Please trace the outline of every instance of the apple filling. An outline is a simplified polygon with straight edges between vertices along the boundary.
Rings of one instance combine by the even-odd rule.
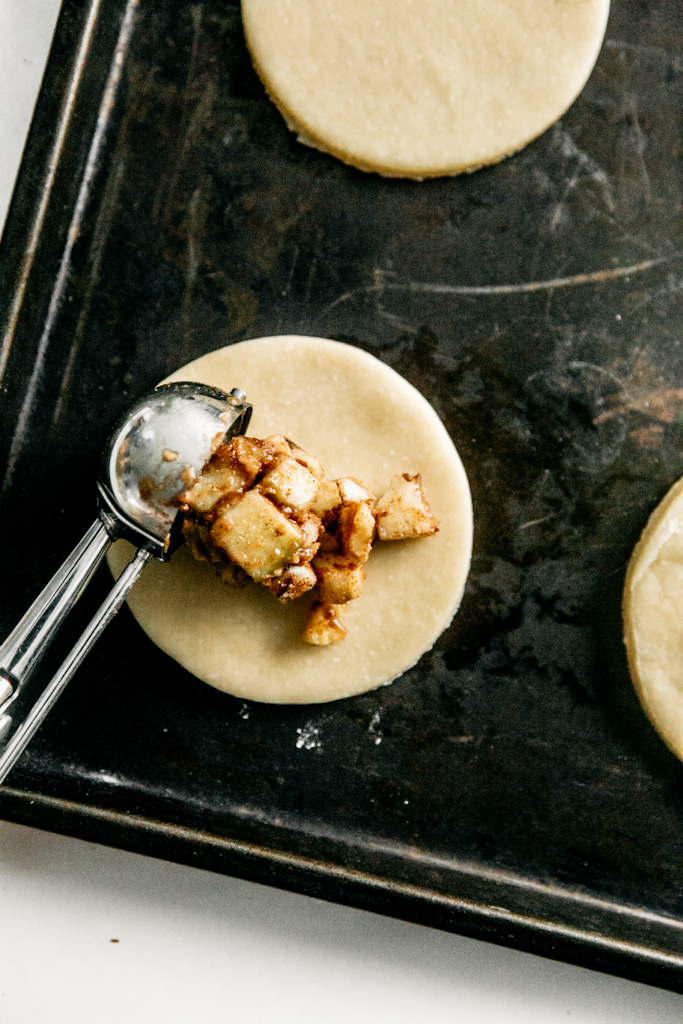
[[[216,449],[191,487],[181,497],[184,539],[194,558],[212,563],[224,582],[243,587],[250,579],[264,586],[283,602],[291,601],[318,587],[302,640],[321,647],[343,640],[348,633],[343,621],[347,603],[360,597],[365,576],[365,566],[375,540],[392,541],[423,537],[436,533],[439,527],[424,496],[419,475],[398,474],[379,499],[360,481],[351,476],[327,481],[318,460],[280,434],[260,440],[239,435]]]

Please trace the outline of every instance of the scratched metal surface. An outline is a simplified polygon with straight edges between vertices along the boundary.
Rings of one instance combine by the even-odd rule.
[[[133,397],[190,357],[246,337],[291,332],[329,336],[362,346],[399,370],[432,401],[459,447],[472,483],[476,528],[474,560],[462,610],[432,652],[390,688],[332,705],[277,708],[235,701],[192,680],[145,639],[126,612],[111,627],[0,794],[0,812],[5,816],[286,886],[678,988],[683,987],[683,769],[651,731],[632,695],[620,637],[619,595],[628,556],[649,512],[683,469],[683,351],[680,346],[681,234],[679,7],[676,0],[614,2],[605,46],[587,88],[565,117],[533,144],[502,164],[465,177],[417,184],[366,176],[296,142],[264,95],[245,51],[237,2],[66,1],[0,255],[4,333],[4,379],[0,421],[4,486],[0,518],[3,581],[0,624],[5,633],[92,518],[95,465],[109,426]],[[108,584],[100,573],[70,629],[72,634]],[[45,677],[72,636],[47,658]]]

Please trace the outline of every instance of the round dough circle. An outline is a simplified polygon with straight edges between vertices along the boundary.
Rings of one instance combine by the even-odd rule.
[[[610,0],[436,0],[242,0],[243,23],[254,65],[275,104],[301,140],[362,169],[390,176],[425,177],[459,173],[501,160],[542,133],[567,110],[585,84],[597,58],[606,28]]]
[[[311,598],[307,595],[285,606],[257,584],[238,590],[221,583],[209,565],[195,561],[183,546],[168,563],[150,562],[129,596],[129,606],[144,631],[162,649],[200,679],[237,697],[272,703],[304,703],[323,702],[361,693],[393,680],[414,664],[449,624],[461,600],[471,558],[472,510],[467,476],[451,440],[434,410],[412,385],[374,357],[351,345],[310,337],[284,336],[238,343],[205,355],[174,373],[168,380],[192,380],[229,390],[236,386],[245,390],[255,409],[247,433],[258,438],[282,432],[321,461],[328,479],[353,474],[380,495],[396,472],[421,473],[426,496],[441,525],[437,535],[416,540],[375,544],[366,567],[367,576],[361,597],[351,602],[345,619],[349,634],[343,642],[327,647],[312,647],[300,639]],[[133,553],[129,544],[119,540],[109,552],[109,565],[117,576]]]
[[[625,641],[630,671],[637,692],[644,709],[658,733],[676,756],[683,760],[683,615],[681,611],[683,596],[683,478],[673,485],[651,516],[631,557],[625,583],[623,608]]]

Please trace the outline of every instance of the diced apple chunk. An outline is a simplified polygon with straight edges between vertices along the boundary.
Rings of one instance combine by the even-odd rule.
[[[304,511],[309,508],[319,488],[319,482],[311,472],[289,455],[280,455],[273,465],[261,480],[259,486],[264,494],[272,495],[279,504],[297,511]]]
[[[292,456],[298,462],[304,466],[315,476],[319,483],[323,481],[324,473],[323,468],[319,461],[312,456],[293,442],[290,442]]]
[[[222,445],[213,456],[196,482],[181,498],[185,506],[200,515],[208,515],[217,503],[224,500],[234,500],[250,486],[256,475],[251,476],[245,472],[243,468],[228,457],[221,458]]]
[[[219,547],[253,579],[259,581],[272,575],[292,560],[303,544],[303,534],[300,528],[277,508],[267,497],[255,490],[250,490],[233,506],[221,507],[211,529],[211,539]]]
[[[281,575],[263,581],[264,586],[283,602],[293,600],[298,598],[315,587],[317,580],[316,574],[310,565],[294,565],[286,567]]]
[[[338,520],[338,537],[342,552],[350,558],[360,563],[366,562],[370,554],[376,527],[375,517],[369,505],[365,500],[351,503],[344,504],[340,510]]]
[[[238,436],[219,446],[208,461],[195,483],[181,497],[182,503],[189,509],[201,516],[208,516],[219,502],[232,503],[253,484],[266,459],[263,445],[259,442],[243,436]]]
[[[338,481],[332,480],[330,481],[325,481],[321,484],[311,505],[310,510],[322,519],[334,509],[341,505],[342,500],[339,491]]]
[[[291,455],[291,446],[289,440],[283,435],[276,434],[267,436],[263,443],[273,449],[273,454],[278,454]]]
[[[360,596],[365,576],[365,572],[362,566],[349,559],[333,554],[317,555],[312,564],[318,581],[320,601],[324,604],[343,604]]]
[[[272,457],[272,453],[266,443],[243,435],[238,435],[231,439],[229,445],[234,453],[235,460],[243,467],[246,473],[254,479]]]
[[[297,513],[294,517],[297,524],[301,529],[303,538],[302,546],[295,559],[296,564],[302,564],[310,561],[316,554],[320,547],[320,535],[323,530],[321,520],[311,512]]]
[[[404,473],[392,477],[389,488],[376,503],[375,508],[378,534],[381,540],[400,540],[428,536],[438,532],[439,524],[432,514],[422,489],[420,475],[411,475]]]
[[[365,501],[374,503],[377,497],[360,481],[352,477],[345,477],[337,480],[337,484],[339,488],[340,495],[343,502],[358,502]]]
[[[341,620],[346,609],[346,605],[322,604],[316,601],[312,607],[303,635],[304,641],[312,645],[325,646],[344,640],[348,631]]]

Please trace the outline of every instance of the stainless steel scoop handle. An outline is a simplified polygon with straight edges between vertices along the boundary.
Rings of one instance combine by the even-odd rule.
[[[146,561],[153,556],[165,562],[179,540],[179,497],[222,439],[246,429],[252,410],[242,389],[235,388],[229,393],[198,383],[181,381],[164,384],[143,395],[116,425],[105,448],[97,487],[99,517],[0,648],[0,783],[6,775],[105,626],[117,612]],[[21,692],[44,651],[96,570],[111,542],[120,537],[131,541],[139,550],[84,633],[44,692],[36,700],[31,685]]]
[[[13,697],[35,668],[49,643],[80,596],[94,572],[101,562],[112,539],[103,520],[97,519],[33,603],[21,620],[0,647],[0,709]]]
[[[103,603],[49,684],[32,707],[26,718],[10,739],[0,757],[0,784],[4,780],[51,709],[81,663],[101,634],[119,610],[145,564],[153,555],[141,547],[119,578]],[[11,725],[11,717],[5,714],[0,717],[0,741],[3,733],[3,720],[7,730]]]

